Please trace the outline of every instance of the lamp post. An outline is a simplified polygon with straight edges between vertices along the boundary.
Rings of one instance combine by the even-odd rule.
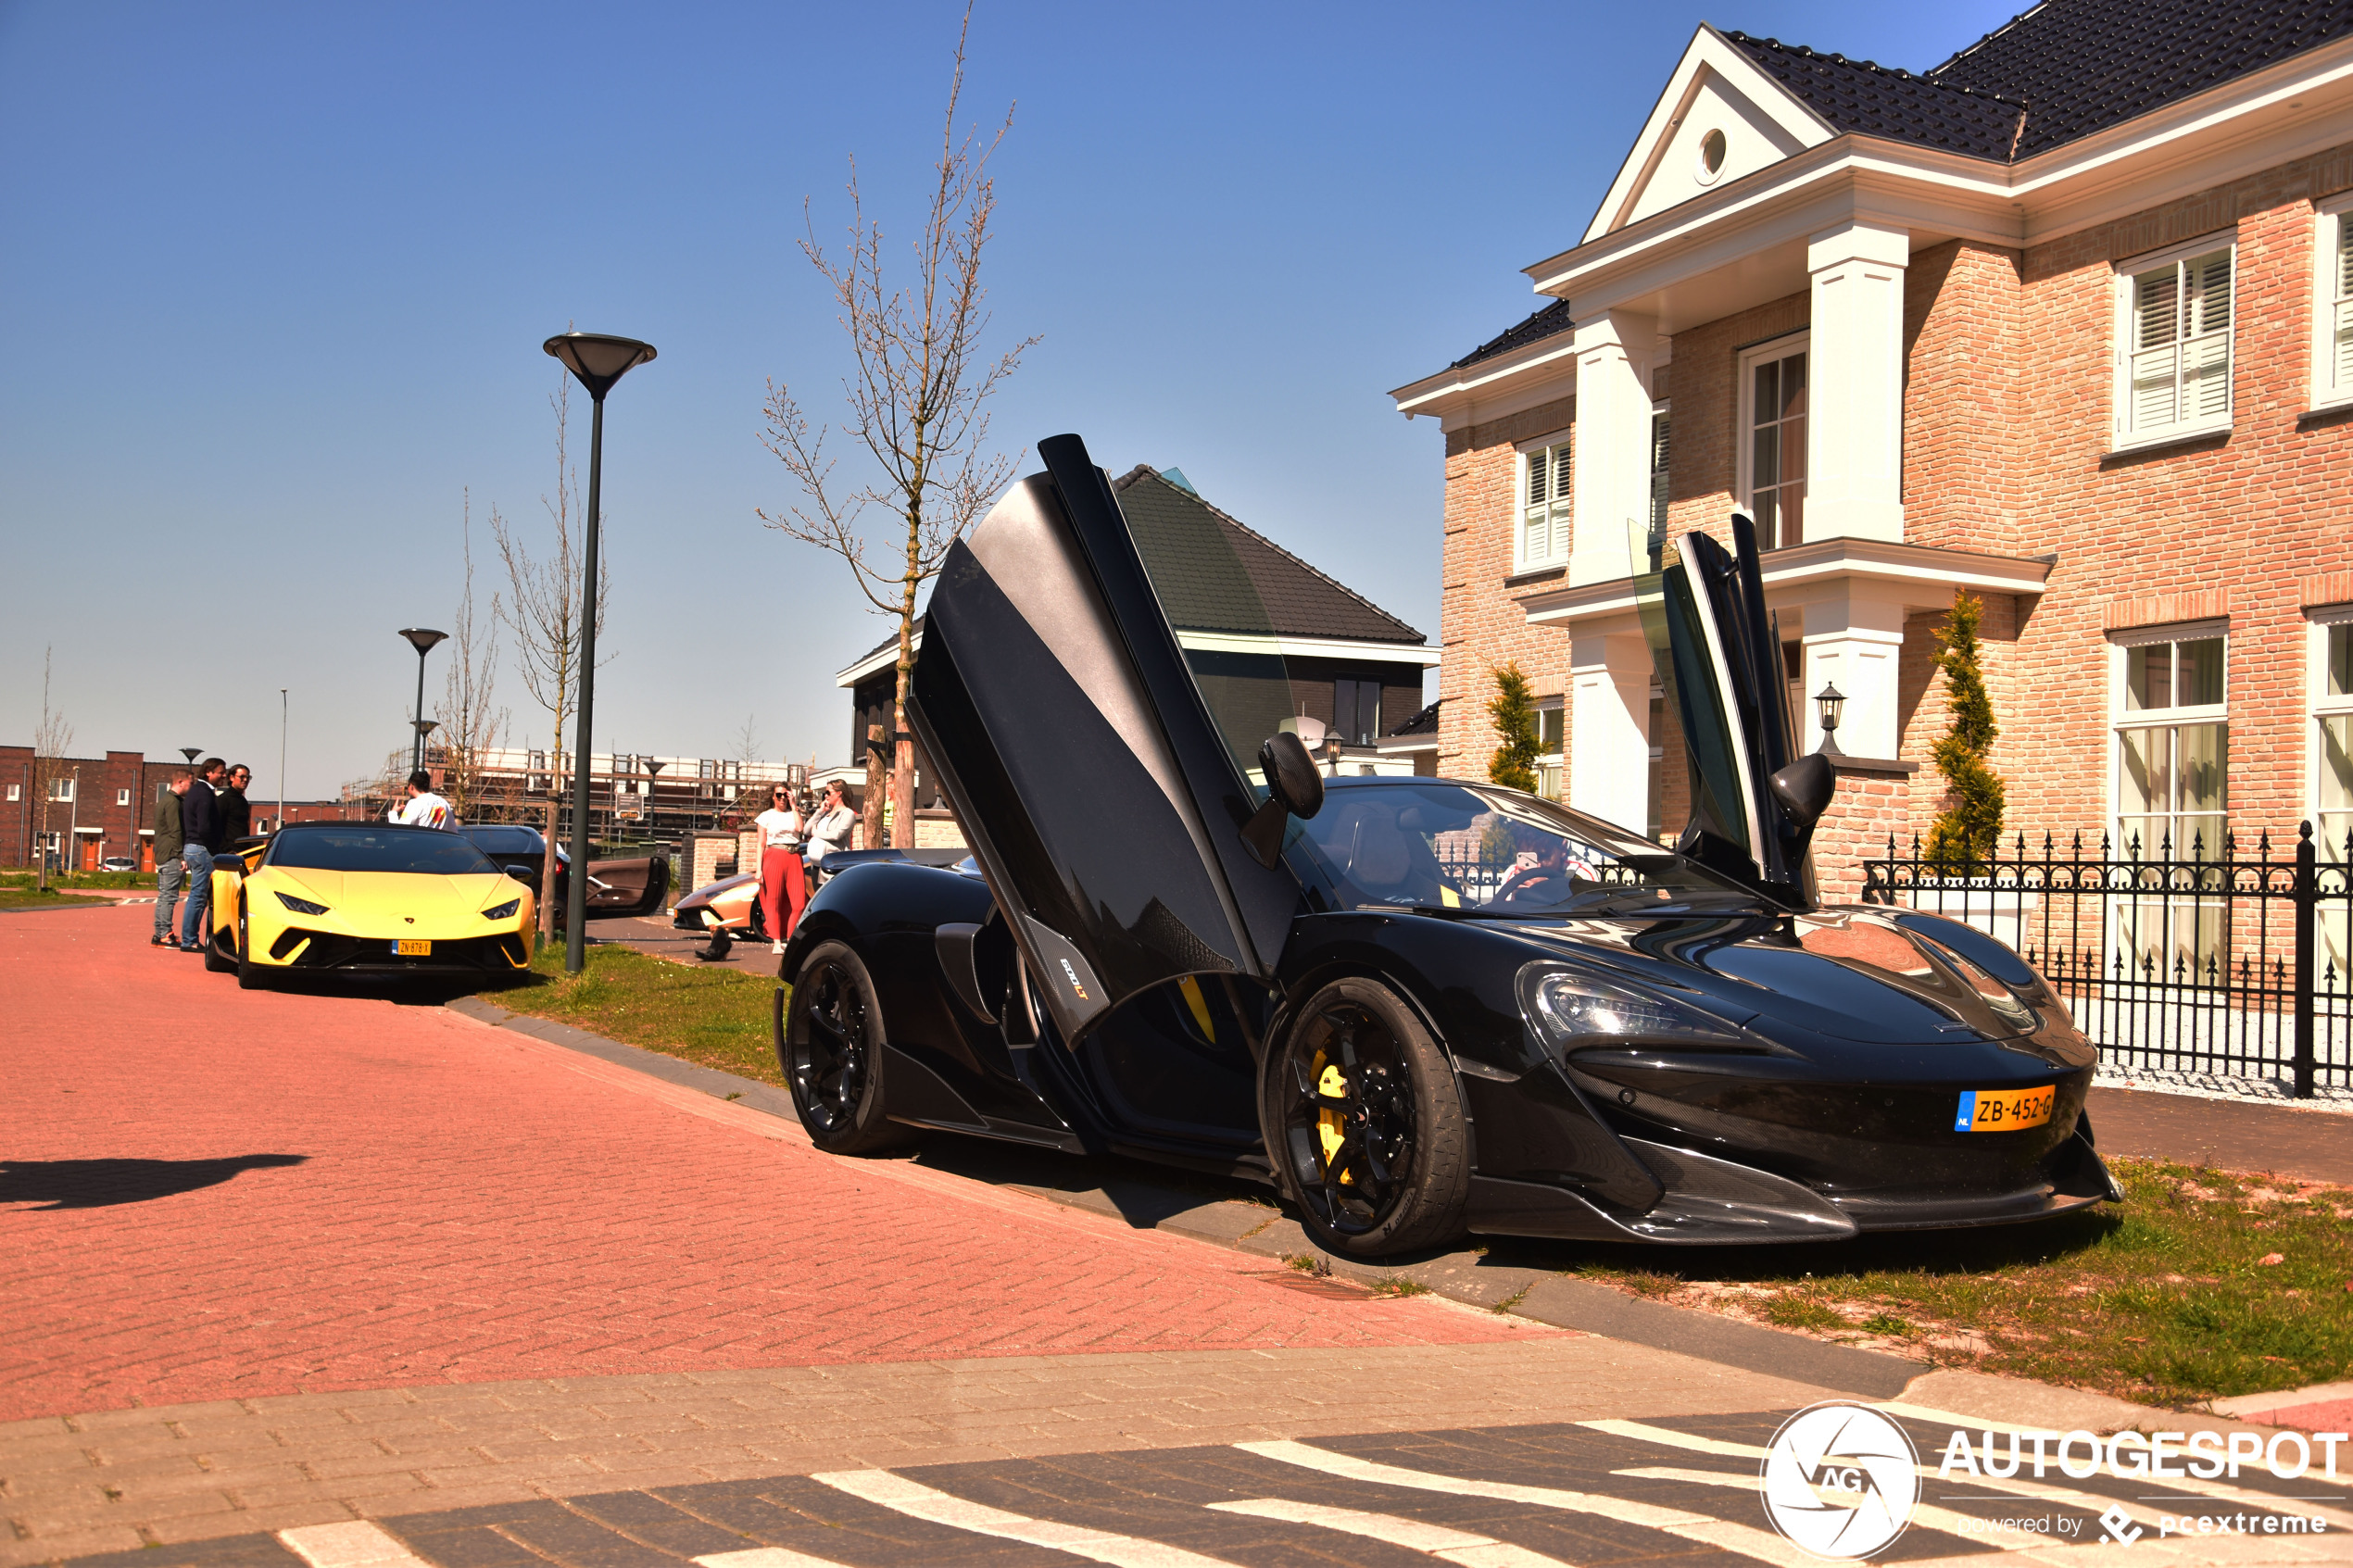
[[[1834,738],[1845,698],[1833,683],[1826,683],[1825,688],[1814,697],[1818,707],[1822,737],[1818,749],[1821,754],[1832,756],[1843,755]]]
[[[630,370],[657,357],[653,345],[637,340],[600,334],[570,332],[550,337],[543,345],[544,352],[559,359],[591,395],[593,407],[590,472],[581,618],[581,678],[575,733],[574,805],[571,845],[572,874],[567,877],[565,972],[579,973],[585,966],[585,930],[593,699],[599,550],[601,438],[605,395]]]
[[[284,825],[286,771],[287,688],[282,688],[282,727],[281,776],[277,817],[277,828],[282,829]]]
[[[203,748],[199,747],[182,747],[181,752],[192,769]]]
[[[399,633],[415,646],[420,660],[416,705],[412,714],[421,719],[426,655],[434,646],[446,639],[447,633],[436,630],[412,628],[401,630]],[[422,767],[422,747],[424,730],[419,729],[412,759],[412,771]]]

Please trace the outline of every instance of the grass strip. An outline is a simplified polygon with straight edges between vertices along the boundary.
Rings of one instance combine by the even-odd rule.
[[[1609,1248],[1575,1272],[1637,1295],[1921,1357],[1944,1365],[2072,1386],[2149,1404],[2172,1405],[2353,1378],[2353,1190],[2144,1160],[2110,1160],[2127,1202],[2045,1223],[1991,1229],[1879,1236],[1818,1247],[1658,1253]]]
[[[588,947],[585,967],[579,976],[565,976],[561,946],[551,944],[542,947],[530,977],[490,995],[487,998],[515,1012],[555,1020],[632,1045],[782,1087],[784,1083],[773,1048],[771,1010],[777,986],[774,980],[719,969],[691,969],[614,944]]]

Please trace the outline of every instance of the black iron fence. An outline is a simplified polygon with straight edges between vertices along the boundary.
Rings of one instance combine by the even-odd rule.
[[[2062,994],[2080,1026],[2113,1065],[2282,1081],[2305,1098],[2318,1087],[2353,1088],[2353,834],[2342,845],[2319,845],[2306,822],[2292,847],[2273,847],[2267,833],[2247,847],[2226,834],[2218,854],[2195,837],[2184,853],[2165,840],[2150,851],[2135,839],[2087,847],[2080,834],[2064,847],[2047,834],[2037,852],[2019,834],[2009,849],[1963,867],[1925,858],[1917,838],[1905,857],[1891,837],[1886,858],[1864,861],[1864,901],[1908,907],[1962,921],[2016,947]]]

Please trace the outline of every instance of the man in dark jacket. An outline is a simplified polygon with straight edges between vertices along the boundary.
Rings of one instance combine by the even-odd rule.
[[[250,768],[238,763],[228,770],[227,787],[219,792],[218,803],[222,825],[222,839],[217,848],[233,845],[242,838],[251,836],[251,809],[245,792],[252,777]]]
[[[227,770],[223,760],[216,757],[204,759],[182,801],[183,844],[182,858],[190,883],[182,925],[181,947],[183,951],[202,951],[205,946],[205,917],[208,909],[213,855],[224,844],[218,790]]]
[[[191,769],[181,767],[173,770],[169,786],[159,794],[151,819],[153,857],[157,874],[157,896],[151,945],[178,947],[174,933],[173,917],[186,875],[182,857],[184,839],[181,802],[193,776]]]

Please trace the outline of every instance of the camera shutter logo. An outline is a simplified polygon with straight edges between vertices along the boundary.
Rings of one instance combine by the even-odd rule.
[[[1835,1400],[1806,1407],[1785,1422],[1772,1438],[1760,1472],[1760,1490],[1767,1514],[1778,1532],[1804,1550],[1830,1561],[1851,1561],[1871,1557],[1895,1541],[1908,1525],[1919,1496],[1919,1455],[1908,1435],[1894,1419],[1868,1407]]]

